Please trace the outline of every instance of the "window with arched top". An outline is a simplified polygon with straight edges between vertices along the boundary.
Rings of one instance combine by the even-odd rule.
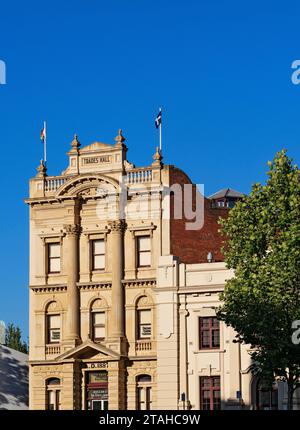
[[[48,305],[46,309],[46,342],[47,344],[51,344],[60,343],[61,339],[61,313],[60,308],[57,302],[53,301],[48,304]]]
[[[150,375],[146,374],[141,374],[143,375],[138,375],[136,378],[136,382],[137,396],[136,394],[137,402],[137,410],[151,410],[152,400],[152,379]]]
[[[61,382],[59,378],[50,378],[46,380],[46,409],[51,410],[60,410],[61,408]]]
[[[138,340],[148,339],[152,339],[152,317],[151,302],[147,296],[143,296],[137,301],[136,310],[136,335]]]
[[[106,337],[106,316],[105,305],[103,300],[99,298],[99,299],[94,300],[91,307],[91,326],[90,331],[91,337],[94,342],[98,342],[103,341]]]

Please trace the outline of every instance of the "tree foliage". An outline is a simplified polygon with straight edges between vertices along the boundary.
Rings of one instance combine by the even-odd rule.
[[[255,368],[270,385],[276,378],[287,382],[289,390],[288,408],[292,408],[292,399],[294,391],[299,385],[300,367],[300,345],[296,345],[291,341],[293,321],[300,320],[300,171],[284,150],[276,154],[273,162],[269,162],[268,180],[265,186],[257,183],[253,186],[251,193],[240,202],[231,210],[227,219],[220,220],[221,230],[226,239],[223,251],[228,268],[234,269],[234,278],[227,281],[225,289],[220,298],[224,303],[218,311],[218,317],[237,331],[237,341],[250,344],[252,348],[252,357],[255,363]]]
[[[27,343],[22,340],[22,334],[20,328],[12,323],[9,323],[6,329],[5,340],[5,345],[8,347],[13,349],[27,354],[28,352],[28,348]]]

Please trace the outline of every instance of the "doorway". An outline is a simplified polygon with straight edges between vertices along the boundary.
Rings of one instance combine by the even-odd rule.
[[[107,371],[98,371],[96,372],[87,372],[86,377],[87,378],[86,385],[87,410],[108,410],[108,375]]]

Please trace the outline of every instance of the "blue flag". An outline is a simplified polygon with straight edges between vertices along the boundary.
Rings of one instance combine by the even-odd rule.
[[[160,124],[161,126],[162,120],[162,112],[160,108],[158,115],[156,116],[155,123],[156,128],[159,128]]]

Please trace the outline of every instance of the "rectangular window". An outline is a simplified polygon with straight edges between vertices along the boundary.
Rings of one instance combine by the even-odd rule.
[[[96,341],[102,340],[105,339],[105,312],[94,312],[92,313],[93,323],[93,340]]]
[[[92,270],[104,270],[105,268],[105,241],[103,240],[93,240],[92,243]]]
[[[221,410],[221,403],[220,380],[220,376],[214,376],[212,377],[200,377],[200,399],[201,403],[200,408],[203,410]]]
[[[48,331],[48,343],[59,343],[60,341],[60,315],[48,315],[47,317]]]
[[[138,263],[138,267],[147,267],[151,266],[151,241],[150,236],[140,236],[142,237],[137,237],[137,243]]]
[[[215,317],[200,317],[199,320],[199,349],[212,349],[220,347],[220,325],[218,319]]]
[[[151,310],[139,310],[138,313],[138,339],[150,339],[151,337]]]
[[[48,246],[48,273],[59,273],[61,270],[61,247],[60,243],[49,243]]]

